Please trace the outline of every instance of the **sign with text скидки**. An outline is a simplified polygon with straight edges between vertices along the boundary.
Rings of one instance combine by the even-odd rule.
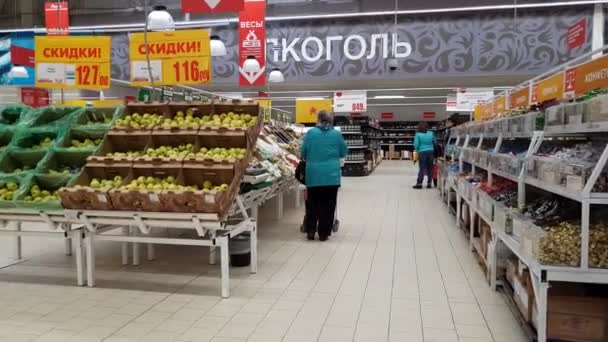
[[[197,84],[208,83],[211,79],[211,72],[209,32],[205,30],[182,30],[180,31],[148,32],[147,38],[150,67],[152,75],[152,82],[150,82],[150,74],[146,57],[146,46],[143,33],[135,33],[131,34],[129,43],[130,47],[131,71],[131,86],[160,85]]]
[[[363,112],[367,111],[367,96],[366,91],[342,91],[340,92],[335,92],[333,100],[333,112]]]
[[[35,36],[35,43],[36,87],[47,88],[90,89],[106,89],[110,87],[110,64],[111,38],[107,36]]]
[[[460,89],[457,91],[456,98],[457,103],[455,104],[459,111],[468,111],[470,112],[474,110],[475,105],[480,104],[485,101],[493,97],[494,93],[493,89],[479,88],[480,89],[472,88],[466,88],[464,89]]]

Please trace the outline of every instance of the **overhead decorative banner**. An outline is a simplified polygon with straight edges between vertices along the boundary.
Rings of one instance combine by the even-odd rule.
[[[466,88],[464,89],[459,89],[456,95],[456,105],[459,111],[468,111],[470,112],[474,110],[474,106],[483,102],[489,99],[495,95],[493,89],[483,88]]]
[[[68,3],[67,1],[51,2],[46,1],[45,6],[45,23],[46,31],[48,35],[57,35],[64,36],[69,34],[69,22]]]
[[[522,108],[527,108],[529,104],[529,95],[530,91],[529,87],[525,87],[510,94],[509,108],[511,109]]]
[[[320,111],[324,110],[330,112],[332,111],[332,101],[329,99],[314,100],[302,99],[296,99],[296,123],[317,123],[317,115]]]
[[[96,89],[105,89],[110,87],[110,68],[111,38],[107,36],[35,36],[36,87],[49,88]]]
[[[583,94],[592,90],[602,88],[608,87],[608,55],[591,61],[574,68],[570,69],[565,72],[565,82],[564,97],[572,97]]]
[[[334,92],[333,111],[336,112],[363,112],[367,111],[367,95],[366,91],[342,91],[338,92]]]
[[[207,83],[211,80],[211,72],[209,32],[205,30],[182,30],[180,31],[151,32],[147,34],[148,50],[144,42],[144,33],[134,33],[130,35],[131,86],[158,85],[198,84]],[[152,75],[152,82],[150,78],[150,74],[146,57],[146,50],[149,51],[149,65]]]
[[[239,85],[244,86],[264,86],[266,77],[266,48],[265,25],[265,0],[246,0],[243,9],[239,14],[238,32],[239,36]],[[260,69],[255,72],[244,70],[244,63],[250,55],[254,57],[260,65]]]
[[[556,75],[541,81],[535,84],[533,88],[533,92],[532,97],[533,103],[541,103],[548,100],[561,100],[563,96],[564,82],[564,73],[560,73]]]
[[[181,0],[182,8],[182,13],[208,13],[231,12],[238,12],[242,10],[244,6],[244,0]]]

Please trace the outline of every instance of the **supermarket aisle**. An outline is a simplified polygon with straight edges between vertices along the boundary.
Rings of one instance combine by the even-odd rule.
[[[519,342],[525,340],[517,323],[500,295],[489,289],[475,260],[469,251],[463,234],[454,228],[453,220],[439,201],[436,190],[412,190],[415,170],[409,162],[385,161],[370,177],[346,179],[339,195],[339,216],[342,223],[341,231],[325,243],[307,241],[298,230],[303,214],[302,210],[287,209],[285,219],[278,222],[262,218],[260,232],[260,265],[258,274],[250,275],[247,269],[233,269],[233,296],[227,300],[219,300],[217,268],[205,265],[205,253],[198,248],[158,248],[158,260],[135,267],[120,267],[119,246],[111,244],[98,249],[99,288],[88,289],[71,286],[73,272],[70,259],[62,255],[62,243],[51,240],[43,244],[25,239],[25,252],[28,262],[0,270],[0,341],[192,341],[329,342],[352,341]],[[10,244],[2,240],[0,250],[10,254]]]

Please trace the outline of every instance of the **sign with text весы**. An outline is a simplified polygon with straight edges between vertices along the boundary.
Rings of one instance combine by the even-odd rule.
[[[130,37],[131,81],[131,86],[160,85],[197,84],[208,83],[211,79],[211,71],[209,34],[207,30],[180,30],[182,31],[149,32],[147,38],[147,50],[143,33],[133,33]],[[148,66],[147,53],[150,60]],[[150,79],[150,69],[152,77],[152,83]]]
[[[35,36],[35,45],[36,87],[49,88],[88,89],[106,89],[110,87],[110,67],[111,37],[104,36]]]

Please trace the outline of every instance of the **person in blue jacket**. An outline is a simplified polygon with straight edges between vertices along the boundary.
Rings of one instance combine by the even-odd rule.
[[[338,189],[341,184],[341,160],[347,156],[348,148],[340,131],[333,129],[333,114],[321,110],[318,114],[316,127],[309,130],[305,136],[301,150],[301,158],[306,162],[305,179],[307,190],[306,213],[305,225],[308,239],[313,241],[317,230],[320,241],[327,241],[334,223],[334,214],[336,207]]]
[[[425,174],[427,177],[427,188],[432,188],[432,175],[435,153],[435,136],[433,132],[428,129],[428,123],[423,121],[418,124],[418,125],[414,140],[414,146],[415,150],[418,154],[419,170],[417,181],[413,188],[421,190]]]

